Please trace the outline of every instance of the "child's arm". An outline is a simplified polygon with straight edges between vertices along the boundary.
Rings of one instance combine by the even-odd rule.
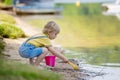
[[[52,47],[48,47],[48,50],[54,55],[61,59],[65,62],[71,65],[75,70],[79,70],[79,67],[73,63],[68,60],[65,56],[56,50]]]
[[[68,63],[68,59],[62,54],[58,51],[57,50],[56,51],[54,47],[48,47],[48,50],[54,55],[61,59],[65,62]]]

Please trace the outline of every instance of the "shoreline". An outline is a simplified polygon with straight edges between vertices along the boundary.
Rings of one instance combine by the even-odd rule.
[[[7,57],[8,60],[11,60],[19,62],[24,64],[28,64],[28,62],[29,64],[28,59],[23,58],[19,56],[18,51],[18,47],[19,49],[20,44],[26,40],[26,38],[10,39],[4,38],[4,40],[6,44],[4,52],[5,55],[9,55]],[[50,71],[52,71],[59,74],[63,75],[63,79],[66,80],[79,80],[78,78],[80,77],[79,72],[80,71],[77,71],[73,70],[71,66],[67,64],[63,63],[58,63],[56,60],[56,66]],[[25,33],[26,34],[29,36],[31,36],[39,32],[40,31],[34,28],[34,27],[30,25],[26,22],[25,22],[18,17],[14,17],[17,23],[18,27],[22,29]],[[43,64],[45,67],[45,63],[44,61],[40,64]]]

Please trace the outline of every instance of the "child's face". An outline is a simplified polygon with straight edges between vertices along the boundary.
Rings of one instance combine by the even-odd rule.
[[[49,32],[48,34],[50,39],[52,40],[56,38],[58,33],[56,32]]]

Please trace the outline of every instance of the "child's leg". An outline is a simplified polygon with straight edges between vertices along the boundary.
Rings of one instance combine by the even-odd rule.
[[[34,63],[34,58],[29,58],[29,62],[32,66]]]
[[[43,49],[43,53],[37,57],[36,62],[35,60],[35,65],[38,66],[40,62],[44,59],[48,52],[48,49],[46,48],[41,48]]]

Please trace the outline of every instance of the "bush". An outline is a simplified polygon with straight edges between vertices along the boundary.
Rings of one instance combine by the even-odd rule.
[[[4,4],[7,5],[12,5],[12,1],[14,0],[4,0]]]
[[[17,26],[9,23],[4,22],[0,22],[0,35],[5,38],[12,38],[13,39],[21,37],[25,37],[26,36],[22,30],[20,28],[16,27]]]
[[[12,18],[12,16],[5,13],[0,13],[0,21],[9,22],[7,23],[15,24],[16,22],[14,18],[13,16]]]

